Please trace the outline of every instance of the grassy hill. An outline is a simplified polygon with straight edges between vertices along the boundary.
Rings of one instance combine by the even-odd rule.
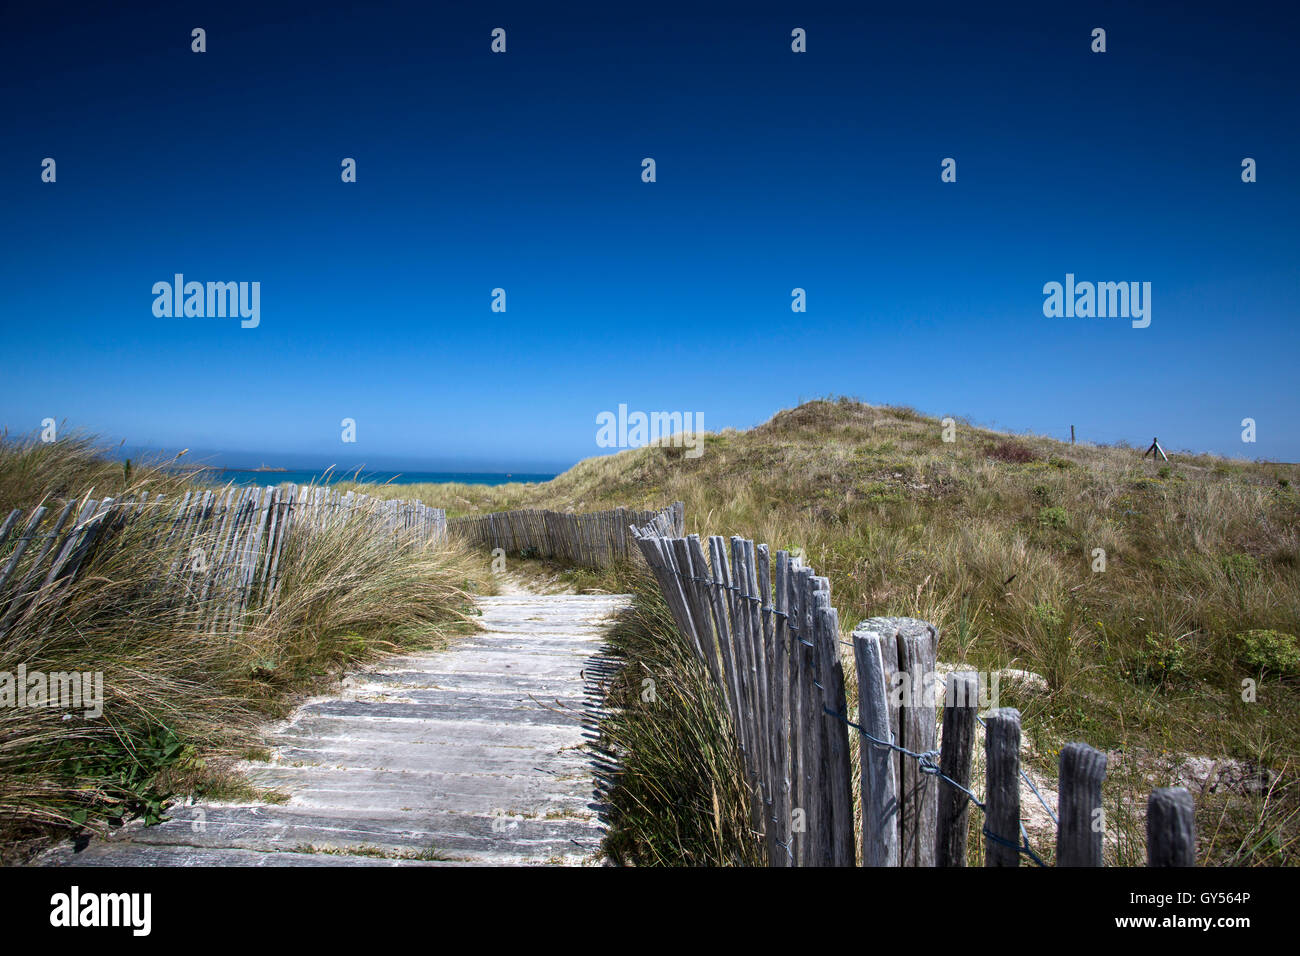
[[[985,669],[1016,666],[1045,676],[1048,690],[1004,689],[1003,702],[1021,707],[1036,761],[1051,775],[1060,743],[1079,738],[1112,752],[1111,778],[1120,835],[1119,861],[1140,862],[1140,818],[1150,786],[1187,782],[1197,794],[1199,824],[1207,858],[1240,863],[1295,863],[1300,806],[1293,769],[1300,745],[1300,650],[1300,467],[1173,453],[1168,463],[1143,460],[1140,449],[1068,444],[1040,437],[1011,436],[958,422],[951,442],[944,442],[941,422],[906,409],[841,400],[806,402],[749,431],[709,434],[701,457],[687,458],[680,447],[647,447],[587,460],[544,484],[403,486],[388,493],[419,496],[455,515],[530,506],[574,510],[686,502],[687,532],[743,535],[779,548],[801,548],[807,561],[828,579],[845,628],[876,614],[924,617],[940,628],[939,659]],[[1256,682],[1255,699],[1243,700],[1246,680]]]

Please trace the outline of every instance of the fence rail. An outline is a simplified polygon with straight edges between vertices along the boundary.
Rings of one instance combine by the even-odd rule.
[[[571,513],[537,509],[516,510],[450,519],[448,526],[450,530],[472,544],[503,550],[508,554],[524,553],[532,556],[554,558],[589,567],[605,566],[631,557],[634,553],[630,525],[649,525],[661,519],[669,523],[662,525],[666,531],[680,535],[684,529],[684,503],[677,502],[657,512],[622,508],[586,513]]]
[[[377,532],[392,534],[394,542],[435,542],[446,534],[445,512],[416,501],[387,501],[321,486],[288,484],[270,488],[227,488],[186,492],[179,500],[146,493],[132,499],[73,499],[53,508],[43,504],[26,511],[15,508],[0,526],[0,638],[21,619],[58,610],[69,584],[105,541],[129,526],[149,525],[141,544],[166,550],[173,558],[162,586],[172,604],[214,629],[224,623],[236,628],[250,603],[274,600],[281,554],[291,528],[314,534],[357,518],[371,522]]]
[[[763,836],[771,866],[965,866],[971,808],[982,814],[985,866],[1019,866],[1024,858],[1043,866],[1042,857],[1031,847],[1021,818],[1022,781],[1043,800],[1020,765],[1020,713],[1013,708],[995,708],[981,718],[979,675],[959,672],[946,676],[940,721],[935,683],[938,634],[932,624],[909,618],[872,618],[853,630],[851,642],[840,641],[838,612],[831,604],[830,583],[790,554],[738,537],[709,537],[707,559],[699,535],[682,536],[681,526],[658,520],[630,530],[657,581],[680,632],[705,665],[725,702],[751,787],[754,829]],[[1061,866],[1101,866],[1104,825],[1101,796],[1107,756],[1081,742],[1061,749],[1058,814],[1042,803],[1057,824],[1056,863]],[[1187,866],[1196,863],[1191,795],[1177,788],[1153,792],[1148,805],[1147,843],[1150,866]],[[985,729],[985,799],[970,790],[976,725]],[[857,720],[848,712],[841,644],[851,643],[859,696]],[[854,809],[852,736],[857,736],[858,810]]]

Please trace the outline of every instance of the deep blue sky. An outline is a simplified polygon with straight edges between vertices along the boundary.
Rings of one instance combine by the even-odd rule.
[[[129,444],[225,450],[242,460],[525,470],[561,468],[597,452],[595,415],[618,408],[702,412],[705,428],[748,427],[803,399],[838,393],[1014,430],[1148,443],[1254,458],[1299,459],[1300,85],[1295,26],[1262,4],[976,4],[428,4],[167,4],[78,7],[12,3],[0,22],[0,229],[0,424],[27,433],[48,416]],[[1042,286],[1070,272],[1082,279],[1152,282],[1152,326],[1136,331],[1127,320],[1044,318]],[[154,318],[152,284],[179,272],[189,279],[262,282],[261,327],[245,330],[234,319]],[[358,444],[340,444],[341,418],[357,420]],[[358,159],[358,183],[340,182],[342,157]],[[192,27],[207,29],[208,53],[190,53]],[[957,159],[958,182],[940,183],[940,159]],[[508,30],[508,53],[492,55],[489,32]],[[789,51],[794,26],[808,30],[808,53]],[[1241,418],[1257,420],[1258,444],[1241,443]],[[792,288],[808,290],[807,314],[790,312]],[[1240,182],[1244,156],[1258,160],[1258,183]],[[508,313],[489,311],[492,288],[506,288]],[[1108,52],[1090,53],[1090,31],[1106,28]],[[642,184],[640,161],[655,157],[659,181]],[[57,183],[39,181],[45,156],[57,159]]]

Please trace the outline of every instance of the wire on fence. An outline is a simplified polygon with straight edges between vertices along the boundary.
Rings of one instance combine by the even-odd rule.
[[[1028,785],[1055,825],[1059,826],[1059,821],[1056,814],[1047,803],[1032,780],[1023,768],[1020,768],[1019,773],[1021,777]],[[976,714],[976,719],[981,725],[987,728],[985,721]]]
[[[877,747],[891,750],[917,761],[922,772],[936,776],[964,794],[983,813],[987,811],[985,805],[972,790],[943,773],[937,762],[941,751],[914,752],[889,741],[881,740],[847,717],[823,705],[824,713],[840,720],[855,730]],[[1018,844],[992,832],[985,823],[981,828],[984,835],[995,842],[1022,853],[1038,866],[1047,867],[1040,856],[1034,852],[1029,843],[1027,832],[1021,822],[1020,827],[1022,842]],[[1037,790],[1026,775],[1026,780],[1037,795]],[[977,716],[978,721],[984,726],[984,721]]]

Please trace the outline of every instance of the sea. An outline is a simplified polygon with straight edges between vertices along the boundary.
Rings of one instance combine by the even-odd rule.
[[[356,481],[379,484],[459,483],[489,485],[500,485],[514,482],[537,483],[551,480],[556,474],[518,473],[397,471],[361,471],[299,470],[273,471],[230,469],[205,469],[197,476],[212,483],[263,486],[275,486],[283,483],[304,484],[319,484]]]

